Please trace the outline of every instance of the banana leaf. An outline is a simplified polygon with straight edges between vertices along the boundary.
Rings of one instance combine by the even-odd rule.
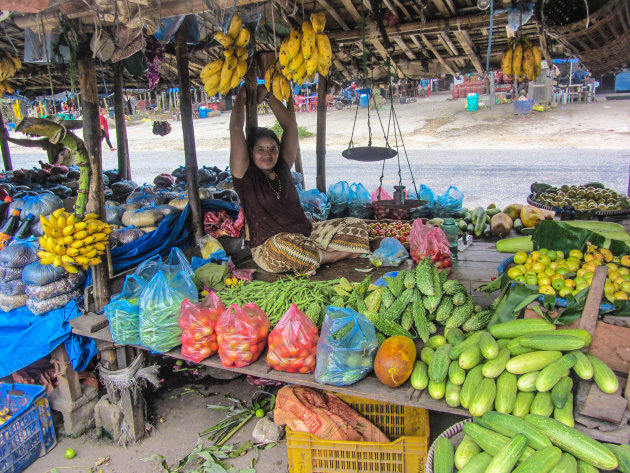
[[[551,220],[546,220],[538,223],[535,228],[532,238],[535,249],[545,248],[553,250],[560,250],[567,253],[572,249],[586,250],[587,242],[609,249],[616,255],[630,254],[630,235],[619,226],[621,230],[617,229],[612,230],[610,222],[579,222],[579,227],[567,222]],[[591,228],[581,228],[587,226]]]

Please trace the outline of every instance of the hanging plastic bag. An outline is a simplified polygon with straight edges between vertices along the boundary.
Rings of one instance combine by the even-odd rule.
[[[445,268],[450,268],[452,264],[452,256],[448,240],[442,229],[429,224],[424,225],[421,219],[416,219],[412,226],[409,238],[410,250],[410,254],[414,262],[417,263],[425,258],[429,258],[436,268],[440,269]]]
[[[315,221],[319,221],[326,220],[328,217],[330,212],[331,206],[326,194],[322,193],[315,189],[304,191],[298,189],[298,194],[303,210],[310,213]]]
[[[223,367],[242,367],[250,364],[257,360],[264,349],[268,334],[270,323],[266,314],[255,303],[249,303],[241,307],[233,303],[219,318],[216,325],[217,340],[219,345],[219,354]]]
[[[362,183],[353,183],[350,187],[350,198],[348,210],[348,216],[363,219],[368,219],[372,217],[373,211],[371,199],[371,195]]]
[[[169,279],[179,272],[182,271],[190,277],[194,282],[194,272],[190,263],[182,251],[178,247],[173,247],[170,252],[168,257],[164,263],[163,270],[168,279]]]
[[[379,248],[370,256],[370,261],[375,267],[386,266],[396,267],[409,258],[409,253],[398,239],[391,237],[387,237],[381,241]]]
[[[392,197],[386,190],[379,187],[372,194],[372,203],[376,202],[380,200],[392,200]],[[379,190],[380,192],[380,197],[379,194]]]
[[[464,198],[464,194],[454,186],[450,186],[444,194],[436,196],[433,207],[433,215],[436,217],[447,217],[454,216],[460,209],[461,211]]]
[[[218,351],[218,347],[216,329],[216,322],[225,310],[225,306],[219,297],[212,291],[201,303],[197,305],[192,303],[187,299],[182,300],[179,323],[182,330],[182,344],[181,353],[187,359],[196,363],[214,354]]]
[[[351,309],[328,306],[317,348],[317,360],[315,374],[316,382],[340,386],[353,384],[362,379],[372,370],[374,358],[378,345],[374,327],[363,315]]]
[[[140,337],[143,345],[151,350],[161,353],[168,351],[181,343],[181,329],[179,325],[179,314],[182,300],[186,298],[194,302],[198,302],[198,294],[195,285],[189,277],[183,272],[178,273],[168,281],[164,273],[160,270],[147,285],[141,293],[139,304],[140,315],[139,322]]]
[[[376,219],[385,219],[390,217],[390,209],[383,206],[378,202],[381,200],[393,200],[389,193],[380,187],[372,193],[372,205]],[[380,196],[378,195],[380,190]]]
[[[347,214],[350,197],[350,187],[347,181],[339,181],[329,187],[327,197],[331,204],[331,208],[329,214],[330,218],[338,218],[346,216]]]
[[[293,303],[271,332],[268,339],[269,347],[266,359],[267,365],[276,370],[294,373],[311,373],[315,369],[317,346],[319,338],[317,326]]]
[[[141,343],[139,330],[139,299],[145,284],[142,280],[134,275],[129,275],[125,279],[121,293],[113,297],[111,302],[105,306],[104,311],[109,321],[109,326],[114,342],[123,345],[138,345]]]

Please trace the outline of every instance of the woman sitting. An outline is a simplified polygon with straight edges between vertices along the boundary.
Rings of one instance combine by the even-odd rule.
[[[250,245],[255,263],[264,271],[278,273],[291,271],[296,274],[313,274],[320,265],[370,252],[367,227],[362,220],[354,218],[336,219],[311,224],[304,213],[290,171],[296,159],[298,143],[297,124],[286,107],[261,85],[257,88],[257,103],[267,102],[283,130],[282,141],[269,129],[260,127],[252,131],[246,142],[244,129],[246,89],[241,88],[234,103],[230,123],[230,137],[231,141],[230,164],[234,187],[240,199],[250,234]]]

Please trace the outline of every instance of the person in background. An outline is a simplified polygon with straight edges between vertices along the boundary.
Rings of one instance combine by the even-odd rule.
[[[102,135],[101,139],[105,138],[106,142],[109,147],[110,151],[114,151],[116,149],[112,145],[110,140],[109,133],[108,122],[106,117],[106,113],[107,113],[105,109],[101,109],[101,112],[99,116],[101,131]]]
[[[573,73],[573,78],[572,76],[573,83],[578,84],[583,84],[585,80],[589,75],[589,72],[583,69],[583,68],[582,64],[578,65],[578,70]]]
[[[234,188],[238,195],[244,212],[250,235],[249,244],[254,262],[264,271],[275,273],[290,272],[297,274],[313,274],[320,265],[358,256],[369,251],[368,231],[364,221],[356,218],[334,219],[311,224],[304,213],[290,172],[296,160],[298,144],[298,127],[293,114],[261,84],[257,90],[256,104],[266,101],[283,130],[281,141],[271,129],[259,127],[252,131],[246,140],[244,130],[246,90],[242,87],[236,98],[230,120],[230,168],[233,179]]]

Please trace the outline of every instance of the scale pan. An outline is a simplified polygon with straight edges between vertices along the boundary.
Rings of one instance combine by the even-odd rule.
[[[363,147],[356,147],[345,149],[341,155],[347,159],[365,162],[381,161],[395,157],[398,154],[396,150],[386,147],[378,147],[367,146]]]

